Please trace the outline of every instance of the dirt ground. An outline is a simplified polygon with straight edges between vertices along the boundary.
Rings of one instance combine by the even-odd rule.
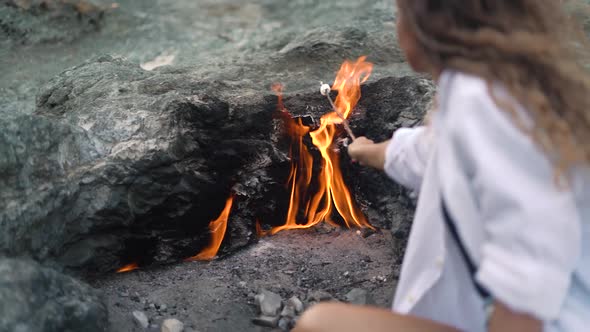
[[[296,295],[308,305],[307,299],[313,292],[325,291],[338,300],[343,300],[346,293],[355,287],[368,291],[373,303],[384,308],[390,306],[399,270],[399,253],[394,253],[392,235],[387,229],[365,237],[355,230],[336,229],[325,227],[312,230],[283,232],[271,237],[262,238],[258,243],[233,255],[209,262],[183,262],[176,265],[150,269],[141,269],[126,273],[112,275],[90,282],[105,293],[110,311],[110,331],[144,331],[136,326],[131,312],[138,310],[145,312],[150,321],[150,331],[158,331],[163,320],[167,318],[177,318],[185,324],[185,331],[268,331],[272,329],[254,325],[251,320],[257,315],[253,297],[260,289],[267,289],[281,295],[284,300]]]

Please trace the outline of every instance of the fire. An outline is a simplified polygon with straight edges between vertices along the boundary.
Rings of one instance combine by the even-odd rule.
[[[314,131],[303,125],[300,119],[287,121],[286,128],[292,139],[291,143],[290,156],[293,161],[289,177],[287,182],[290,189],[290,201],[285,224],[274,228],[269,233],[274,234],[283,230],[309,228],[323,221],[334,224],[331,218],[334,208],[344,220],[346,227],[366,227],[373,228],[356,205],[343,179],[340,169],[339,155],[331,149],[338,130],[336,126],[343,121],[334,111],[321,117],[320,127]],[[373,67],[371,63],[365,61],[367,57],[360,57],[356,62],[344,61],[338,73],[332,89],[339,91],[335,104],[337,109],[345,118],[349,117],[361,96],[360,85],[368,79]],[[317,182],[315,193],[310,193],[310,185],[312,181],[313,157],[303,142],[303,137],[308,134],[311,136],[313,144],[319,151],[321,155],[321,169]],[[273,88],[278,94],[279,102],[278,107],[280,112],[287,113],[282,102],[282,87],[274,84]],[[304,221],[299,218],[299,212],[304,210]]]
[[[120,273],[129,272],[138,269],[139,267],[137,263],[130,263],[117,270],[116,273]]]
[[[227,224],[233,203],[233,194],[227,200],[225,206],[223,210],[217,219],[210,222],[209,225],[209,229],[211,233],[211,240],[209,245],[198,254],[194,256],[187,259],[187,261],[202,260],[212,260],[217,254],[221,246],[227,228]]]

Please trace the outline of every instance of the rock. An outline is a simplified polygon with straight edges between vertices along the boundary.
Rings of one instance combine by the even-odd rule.
[[[107,332],[107,309],[98,292],[81,282],[49,268],[43,267],[34,262],[7,258],[0,258],[0,331],[72,332],[78,331],[93,332]]]
[[[293,320],[291,318],[283,317],[281,318],[280,318],[277,325],[279,329],[280,329],[283,331],[290,331],[294,326]]]
[[[138,326],[144,329],[148,328],[149,324],[149,322],[148,318],[144,312],[140,311],[133,311],[132,315],[133,315],[134,320]]]
[[[7,0],[0,4],[0,20],[4,25],[6,37],[15,44],[29,44],[57,42],[71,42],[88,33],[95,32],[100,28],[104,14],[104,9],[86,1],[76,0]]]
[[[255,301],[258,307],[260,313],[264,316],[277,316],[281,310],[282,304],[282,298],[277,294],[267,290],[263,290],[255,297]]]
[[[279,321],[279,317],[277,316],[271,316],[261,315],[251,320],[253,323],[260,326],[269,327],[277,327]]]
[[[165,304],[161,304],[158,309],[159,311],[166,312],[168,308]]]
[[[234,203],[221,253],[237,249],[256,240],[254,220],[279,220],[277,214],[288,197],[280,170],[289,170],[288,146],[283,140],[273,115],[277,97],[259,89],[261,82],[252,80],[235,87],[196,78],[188,69],[179,68],[148,72],[122,59],[103,56],[71,69],[51,80],[42,88],[34,115],[21,115],[8,119],[0,118],[0,157],[0,172],[0,249],[0,253],[30,255],[38,260],[71,268],[106,272],[122,267],[124,261],[144,260],[162,264],[195,254],[209,242],[208,222],[218,217],[230,192],[235,192]],[[388,137],[394,129],[409,118],[420,118],[431,87],[422,78],[386,78],[364,86],[359,113],[350,122],[356,134],[378,139]],[[385,227],[401,212],[399,189],[382,174],[348,163],[343,151],[343,171],[358,200],[368,202],[366,212],[374,225]],[[326,111],[326,102],[314,86],[305,93],[285,96],[285,104],[294,116],[305,116],[316,119]]]
[[[130,298],[132,301],[140,303],[141,302],[141,298],[139,293],[138,292],[134,292],[134,294],[132,294]]]
[[[176,319],[167,319],[163,321],[161,328],[161,332],[182,332],[184,329],[184,324],[180,321]]]
[[[307,300],[316,302],[329,301],[333,299],[333,296],[327,292],[322,290],[318,290],[314,291],[310,291],[307,296]]]
[[[355,288],[354,288],[345,295],[345,297],[346,301],[352,304],[359,305],[364,305],[369,304],[369,295],[367,291],[363,289]]]
[[[295,308],[291,305],[285,305],[283,308],[283,309],[280,314],[281,317],[288,317],[292,318],[296,316],[296,312]]]
[[[294,296],[287,300],[287,301],[285,305],[288,306],[292,307],[294,309],[296,314],[298,314],[302,312],[304,307],[303,303],[298,297]]]

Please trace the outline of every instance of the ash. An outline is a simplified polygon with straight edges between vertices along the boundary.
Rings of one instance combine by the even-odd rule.
[[[165,319],[174,318],[184,323],[184,331],[271,331],[272,327],[287,330],[295,320],[287,313],[290,301],[294,296],[307,307],[319,301],[348,301],[360,304],[364,302],[382,307],[390,306],[396,280],[400,270],[401,252],[395,252],[391,233],[387,231],[374,233],[366,237],[353,230],[335,229],[327,226],[309,230],[287,232],[263,239],[248,248],[228,257],[208,263],[198,262],[183,263],[161,269],[144,269],[122,274],[114,275],[92,282],[93,286],[104,292],[110,312],[109,331],[146,331],[134,320],[133,311],[143,311],[149,320],[148,331],[160,331],[160,326]],[[257,295],[267,292],[275,293],[282,299],[278,314],[261,321],[260,307],[256,300]]]

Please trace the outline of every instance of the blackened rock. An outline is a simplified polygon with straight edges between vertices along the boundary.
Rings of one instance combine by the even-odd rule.
[[[279,317],[277,316],[268,316],[262,315],[252,319],[253,323],[260,326],[269,327],[277,327],[279,321]]]
[[[43,267],[33,262],[5,258],[0,260],[0,312],[0,331],[47,332],[75,332],[79,331],[92,332],[102,332],[107,330],[108,319],[106,306],[96,291],[83,283],[72,278],[61,274],[52,269]]]
[[[273,117],[277,97],[252,88],[252,82],[230,86],[226,81],[211,81],[197,77],[187,67],[147,72],[137,65],[112,56],[101,56],[64,72],[48,82],[39,95],[35,114],[0,120],[0,223],[0,253],[29,255],[39,260],[67,267],[109,272],[133,261],[142,266],[152,263],[164,263],[196,255],[209,241],[208,223],[218,217],[228,196],[233,192],[235,197],[220,255],[256,241],[255,221],[284,220],[289,195],[284,186],[290,168],[289,149]],[[350,123],[356,133],[378,139],[390,136],[395,128],[420,122],[433,92],[432,84],[425,79],[414,77],[390,77],[363,86],[363,98]],[[352,164],[342,149],[341,169],[355,199],[374,225],[389,228],[392,220],[396,220],[395,229],[404,236],[409,227],[412,205],[405,205],[405,193],[382,174]],[[315,85],[304,93],[286,96],[285,105],[293,115],[318,120],[329,107]]]

